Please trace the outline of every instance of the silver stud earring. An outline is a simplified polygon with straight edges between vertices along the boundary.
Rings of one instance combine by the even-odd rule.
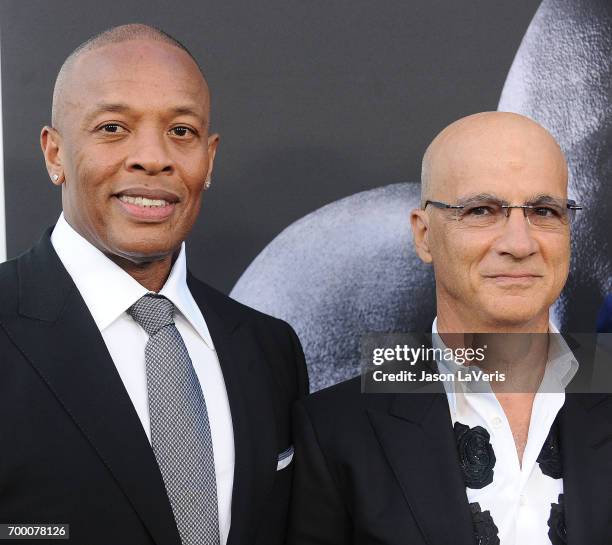
[[[52,177],[52,179],[54,182],[58,180],[59,179],[59,175],[57,174],[53,174]]]
[[[206,189],[209,189],[211,185],[211,180],[209,179],[207,179],[204,184]]]

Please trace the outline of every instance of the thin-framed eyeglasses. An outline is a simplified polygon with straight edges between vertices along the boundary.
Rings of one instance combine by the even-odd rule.
[[[524,216],[530,225],[536,228],[553,230],[562,228],[572,222],[577,210],[583,210],[582,206],[570,199],[560,199],[547,196],[540,197],[534,200],[521,205],[512,205],[507,202],[487,195],[468,199],[462,203],[454,205],[438,201],[428,200],[424,203],[423,210],[429,205],[452,212],[453,217],[467,227],[491,227],[505,224],[510,215],[511,209],[516,208],[522,209]]]

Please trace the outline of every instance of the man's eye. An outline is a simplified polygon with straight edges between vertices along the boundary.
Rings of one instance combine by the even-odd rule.
[[[559,215],[558,211],[552,208],[548,207],[537,207],[533,209],[535,214],[542,217],[556,217]]]
[[[114,134],[121,132],[124,128],[117,124],[116,124],[109,123],[102,126],[99,128],[104,132]]]
[[[181,137],[189,136],[189,135],[193,133],[193,132],[190,128],[183,126],[178,126],[171,129],[171,133],[176,136]]]
[[[464,214],[467,215],[477,216],[490,215],[494,213],[493,207],[485,206],[477,206],[464,209]]]
[[[115,133],[119,132],[122,128],[121,126],[116,124],[117,123],[108,123],[105,125],[101,125],[100,129],[105,132]]]

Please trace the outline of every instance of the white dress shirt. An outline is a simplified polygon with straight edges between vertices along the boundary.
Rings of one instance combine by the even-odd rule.
[[[485,392],[466,392],[463,383],[444,381],[453,426],[458,422],[471,428],[480,426],[488,432],[496,460],[494,467],[492,483],[480,488],[465,487],[469,503],[478,503],[482,512],[489,511],[494,523],[497,527],[501,545],[550,545],[548,522],[551,514],[552,504],[557,504],[563,491],[563,477],[556,479],[544,474],[537,460],[554,421],[565,400],[564,390],[577,371],[578,364],[571,351],[554,325],[550,322],[549,331],[556,334],[550,337],[547,363],[543,380],[534,399],[527,441],[521,463],[518,456],[512,432],[503,408],[487,383]],[[433,347],[446,348],[438,333],[436,317],[432,327]],[[437,362],[440,372],[455,372],[458,364],[451,362]]]
[[[53,231],[51,241],[55,250],[83,298],[104,341],[150,442],[151,438],[144,351],[149,336],[125,311],[149,291],[75,231],[67,222],[62,213]],[[226,544],[231,520],[231,506],[235,456],[232,420],[225,383],[217,355],[204,318],[187,286],[184,242],[165,284],[159,293],[169,299],[176,306],[175,324],[185,343],[201,386],[207,409],[212,439],[217,486],[219,525],[221,544]]]

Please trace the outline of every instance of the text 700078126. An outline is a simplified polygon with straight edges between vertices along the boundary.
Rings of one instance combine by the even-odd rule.
[[[0,540],[35,539],[43,539],[47,540],[52,539],[65,540],[69,539],[69,524],[48,523],[44,524],[40,523],[29,524],[15,523],[0,524]]]

